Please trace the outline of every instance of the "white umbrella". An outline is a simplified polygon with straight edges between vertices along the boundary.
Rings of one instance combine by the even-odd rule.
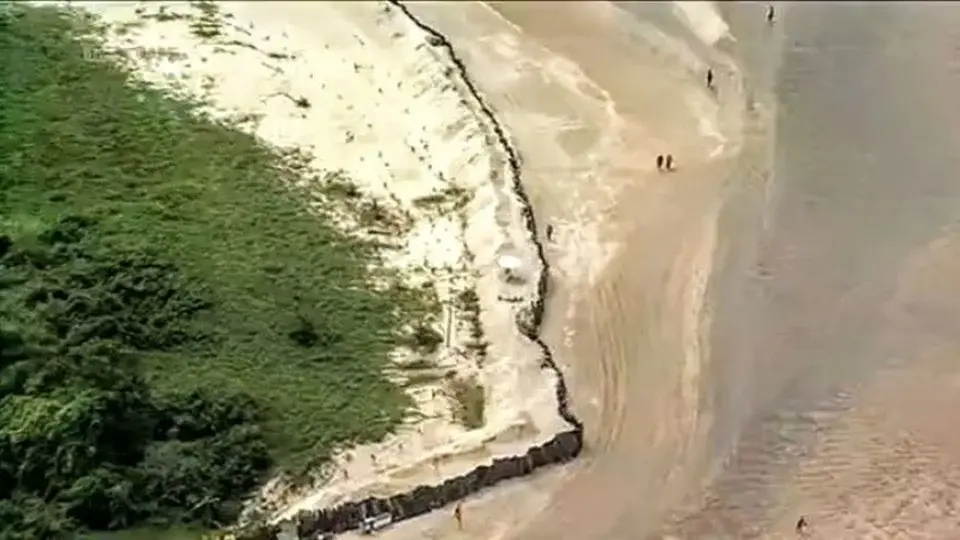
[[[516,270],[522,266],[522,261],[518,257],[510,255],[503,255],[498,258],[498,263],[500,267],[506,270]]]

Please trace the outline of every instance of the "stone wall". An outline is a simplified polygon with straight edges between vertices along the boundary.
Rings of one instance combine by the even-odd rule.
[[[425,485],[388,498],[370,498],[356,502],[348,502],[332,508],[300,513],[296,518],[297,534],[300,539],[314,539],[323,533],[338,533],[358,528],[363,517],[389,512],[395,522],[422,515],[457,501],[502,481],[528,475],[541,467],[570,461],[580,454],[583,444],[583,424],[570,409],[568,391],[564,377],[549,348],[540,337],[549,272],[542,245],[538,240],[538,230],[528,197],[522,188],[520,160],[506,133],[468,75],[465,65],[456,54],[447,38],[425,24],[412,14],[405,5],[395,0],[388,0],[393,7],[399,10],[427,34],[431,46],[444,49],[460,76],[493,128],[495,136],[508,157],[514,191],[521,202],[525,225],[542,265],[536,298],[519,311],[516,322],[522,334],[539,346],[542,356],[542,366],[556,373],[556,396],[559,415],[570,425],[570,430],[560,433],[544,444],[532,447],[524,455],[494,459],[491,464],[480,466],[466,474],[451,478],[438,485]],[[281,525],[262,525],[254,529],[237,533],[237,540],[277,540]]]

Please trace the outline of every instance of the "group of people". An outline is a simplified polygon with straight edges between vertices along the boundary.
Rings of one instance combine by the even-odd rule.
[[[661,154],[657,156],[656,161],[657,169],[660,170],[668,170],[668,171],[673,169],[673,157],[671,154],[663,155]]]

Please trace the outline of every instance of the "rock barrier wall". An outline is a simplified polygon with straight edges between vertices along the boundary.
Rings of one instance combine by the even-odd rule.
[[[571,427],[546,443],[532,447],[524,455],[494,459],[491,464],[479,466],[467,474],[451,478],[438,485],[421,485],[407,492],[385,498],[372,497],[358,502],[348,502],[331,508],[301,512],[296,519],[297,538],[314,540],[325,533],[335,534],[358,528],[364,517],[390,513],[394,522],[419,516],[460,500],[483,489],[506,480],[529,475],[543,466],[567,462],[579,456],[583,446],[583,424],[570,409],[568,388],[564,377],[549,348],[540,336],[548,285],[549,270],[529,199],[522,186],[520,159],[505,131],[469,76],[466,67],[446,37],[424,23],[410,12],[409,8],[397,0],[386,0],[427,34],[430,45],[444,49],[459,75],[493,129],[499,145],[507,155],[514,192],[522,204],[521,213],[532,244],[536,248],[541,267],[536,298],[518,314],[516,322],[521,333],[540,347],[543,368],[555,372],[558,413]],[[236,534],[237,540],[277,540],[284,525],[262,525]]]

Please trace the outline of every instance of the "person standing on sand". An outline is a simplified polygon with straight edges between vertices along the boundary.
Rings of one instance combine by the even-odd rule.
[[[805,516],[801,516],[796,524],[795,530],[798,535],[805,536],[807,530],[808,524],[805,518]]]
[[[709,67],[706,73],[706,84],[708,89],[713,90],[714,74],[713,70]]]
[[[658,170],[662,170],[663,169],[664,161],[664,157],[662,154],[658,154],[656,158],[656,165]]]
[[[664,168],[669,171],[672,170],[673,166],[673,158],[671,154],[667,154],[665,159],[665,163]]]
[[[767,8],[766,17],[768,24],[773,24],[774,20],[774,7],[772,4],[768,4]]]
[[[548,224],[546,228],[546,237],[548,241],[552,241],[553,239],[553,233],[554,229],[552,224]]]
[[[454,517],[457,522],[458,531],[463,529],[462,508],[462,503],[458,502],[455,507],[454,512]]]

